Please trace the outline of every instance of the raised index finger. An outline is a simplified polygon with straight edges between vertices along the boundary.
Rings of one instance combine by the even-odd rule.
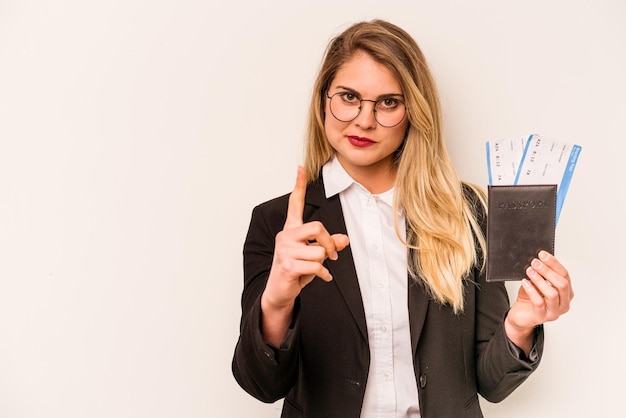
[[[284,227],[285,229],[299,226],[303,224],[303,217],[306,189],[306,176],[304,168],[302,166],[298,166],[296,182],[293,190],[289,197],[287,215],[286,221]]]

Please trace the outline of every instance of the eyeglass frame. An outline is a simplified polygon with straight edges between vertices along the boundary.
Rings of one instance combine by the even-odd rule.
[[[376,116],[377,112],[376,106],[378,102],[388,99],[390,97],[386,97],[375,100],[359,98],[359,110],[356,115],[352,119],[348,120],[343,120],[338,118],[334,113],[332,109],[332,105],[329,103],[329,108],[331,113],[335,119],[341,122],[351,122],[357,118],[360,114],[362,107],[363,102],[370,102],[374,104],[373,109],[374,114],[374,118],[379,125],[385,128],[393,128],[397,126],[405,119],[407,107],[405,101],[398,99],[393,99],[401,103],[404,107],[404,112],[402,117],[396,124],[389,126],[384,125],[379,122]],[[352,94],[356,97],[358,97],[356,94],[348,92],[342,91],[337,92],[330,96],[328,91],[326,91],[326,97],[332,101],[333,97],[339,94]]]

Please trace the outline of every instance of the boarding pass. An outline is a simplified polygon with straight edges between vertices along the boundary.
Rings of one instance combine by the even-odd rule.
[[[557,195],[556,218],[557,222],[565,199],[582,147],[578,145],[557,141],[538,134],[514,138],[509,138],[496,141],[488,141],[486,145],[489,182],[490,185],[514,185],[557,184]]]

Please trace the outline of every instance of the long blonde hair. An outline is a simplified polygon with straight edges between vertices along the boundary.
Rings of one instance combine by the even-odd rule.
[[[443,140],[441,112],[437,90],[424,56],[414,39],[401,28],[380,19],[352,25],[329,43],[313,89],[305,148],[305,167],[309,182],[319,178],[321,167],[332,158],[334,151],[327,140],[324,128],[325,94],[337,72],[346,61],[359,51],[364,52],[391,70],[400,82],[406,103],[409,124],[403,144],[396,152],[395,208],[405,212],[407,231],[405,245],[410,249],[409,272],[414,280],[423,282],[434,298],[441,303],[451,305],[455,312],[462,312],[464,305],[464,277],[476,266],[483,268],[485,239],[475,214],[476,208],[485,203],[484,192],[474,185],[462,182],[453,166]],[[465,191],[466,187],[475,193]]]

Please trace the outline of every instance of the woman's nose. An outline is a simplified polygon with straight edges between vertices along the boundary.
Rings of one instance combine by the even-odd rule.
[[[371,129],[376,127],[377,122],[375,116],[375,102],[366,100],[362,100],[360,112],[354,120],[355,124],[364,129]]]

